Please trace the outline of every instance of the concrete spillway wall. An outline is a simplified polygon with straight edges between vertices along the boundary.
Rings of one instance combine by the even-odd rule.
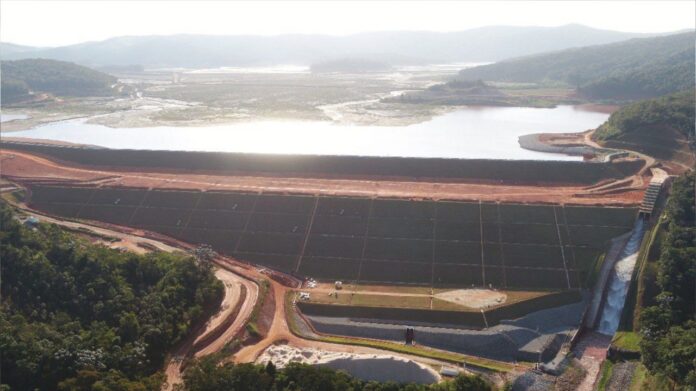
[[[640,246],[644,233],[644,220],[638,219],[630,237],[613,268],[602,311],[597,330],[601,333],[607,335],[613,335],[617,330],[626,298],[627,291],[632,278]]]

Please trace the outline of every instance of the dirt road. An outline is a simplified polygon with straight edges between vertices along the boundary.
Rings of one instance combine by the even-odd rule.
[[[65,165],[24,152],[1,150],[0,155],[3,169],[2,176],[21,183],[42,182],[87,185],[97,185],[170,189],[211,190],[227,190],[253,192],[285,192],[301,194],[407,198],[412,199],[437,199],[530,202],[544,202],[580,204],[633,205],[641,203],[642,189],[599,193],[583,186],[545,185],[541,186],[486,183],[446,183],[375,180],[303,178],[210,175],[190,173],[166,173],[142,171],[141,172],[97,169]]]
[[[193,356],[199,358],[214,353],[220,350],[238,334],[247,322],[258,298],[258,286],[253,282],[231,271],[232,267],[222,259],[217,259],[216,263],[219,267],[215,272],[216,277],[225,284],[225,293],[218,312],[207,322],[205,328],[197,334],[194,338],[190,338],[182,344],[173,354],[165,369],[166,380],[162,390],[170,390],[182,382],[182,367],[188,357]],[[203,341],[221,325],[227,322],[231,316],[235,316],[233,322],[216,338],[197,351],[192,351],[197,342]],[[243,285],[247,293],[243,302],[239,303],[241,289]]]
[[[115,247],[121,246],[139,253],[149,251],[138,244],[144,244],[148,247],[155,248],[161,251],[170,252],[176,251],[182,249],[174,247],[162,242],[136,235],[83,223],[63,220],[49,216],[29,208],[25,204],[12,204],[33,216],[39,221],[58,225],[73,230],[91,232],[95,234],[116,238],[121,241],[113,243]]]
[[[235,297],[239,298],[240,287],[243,285],[246,291],[246,296],[233,323],[215,340],[203,348],[195,352],[194,357],[200,357],[214,353],[220,350],[238,334],[245,325],[251,314],[258,299],[259,290],[257,284],[248,279],[240,277],[240,275],[225,269],[218,269],[216,275],[220,274],[219,278],[227,284],[234,286],[235,293],[230,294],[230,297]],[[208,329],[213,330],[213,324],[216,323],[220,324],[234,311],[236,302],[232,303],[230,302],[222,305],[228,305],[227,311],[227,315],[217,314],[215,318],[210,323]],[[202,340],[203,335],[195,341]]]
[[[606,354],[612,338],[595,332],[591,332],[581,337],[573,352],[579,360],[581,365],[587,372],[583,381],[578,388],[578,391],[593,391],[599,375],[602,362],[606,359]]]

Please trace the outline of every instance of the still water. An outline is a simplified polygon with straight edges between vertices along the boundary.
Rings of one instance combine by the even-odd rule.
[[[102,125],[90,124],[84,119],[55,122],[24,131],[10,133],[15,137],[27,137],[96,145],[112,148],[136,149],[302,154],[463,158],[556,160],[579,160],[579,157],[530,151],[520,148],[517,137],[525,134],[543,132],[555,133],[584,131],[598,126],[608,118],[608,114],[596,112],[573,106],[559,106],[554,108],[492,107],[470,107],[437,116],[428,121],[406,126],[369,126],[338,124],[327,121],[254,121],[211,126],[186,127],[110,128]]]
[[[30,116],[24,114],[0,114],[0,123],[8,122],[16,120],[21,120],[30,118],[28,117]]]

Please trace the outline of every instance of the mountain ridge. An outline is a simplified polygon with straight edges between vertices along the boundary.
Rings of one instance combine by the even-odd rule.
[[[456,78],[464,80],[483,80],[491,82],[535,83],[563,83],[575,87],[584,96],[595,99],[621,99],[628,100],[650,98],[686,89],[694,86],[694,31],[684,33],[646,38],[636,38],[620,42],[568,49],[510,59],[492,64],[461,70]]]
[[[127,36],[51,48],[33,48],[24,46],[21,50],[7,50],[10,44],[2,42],[0,49],[2,60],[37,57],[68,61],[89,66],[130,65],[142,65],[146,67],[189,67],[240,66],[282,64],[309,64],[343,58],[360,58],[400,65],[466,61],[471,62],[495,61],[525,55],[569,48],[621,41],[636,37],[651,36],[651,34],[632,33],[598,29],[575,24],[554,27],[524,26],[488,26],[455,32],[409,31],[391,31],[359,33],[344,36],[299,34],[284,34],[268,36],[252,35],[200,35],[194,34]]]

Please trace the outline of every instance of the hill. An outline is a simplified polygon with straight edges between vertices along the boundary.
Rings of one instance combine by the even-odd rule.
[[[579,25],[568,25],[556,27],[525,27],[493,26],[454,32],[395,31],[362,33],[344,36],[290,34],[273,36],[240,35],[236,36],[188,35],[119,37],[97,42],[90,42],[54,48],[35,48],[28,53],[24,50],[2,50],[2,59],[7,60],[31,57],[48,58],[73,62],[93,67],[138,64],[147,68],[162,67],[204,67],[294,64],[306,65],[341,58],[357,58],[388,63],[394,65],[454,62],[486,62],[562,49],[615,42],[642,36],[641,34],[601,30]]]
[[[462,105],[482,105],[501,106],[513,105],[514,103],[521,104],[521,102],[516,102],[498,89],[485,83],[480,80],[473,81],[461,80],[454,80],[446,83],[433,85],[421,91],[408,92],[395,97],[384,98],[382,102],[393,102],[423,104]]]
[[[211,268],[182,253],[155,253],[144,255],[125,253],[90,243],[87,239],[72,235],[55,226],[41,224],[34,230],[19,224],[10,208],[0,201],[0,249],[2,281],[2,310],[0,314],[0,337],[3,390],[85,390],[90,389],[149,390],[160,389],[161,378],[159,374],[168,351],[180,341],[218,305],[223,293],[223,284],[215,278]]]
[[[639,151],[663,160],[672,160],[689,167],[693,167],[696,160],[694,156],[695,112],[694,89],[654,99],[637,102],[626,106],[614,113],[594,134],[594,139],[604,145],[610,147],[624,148]]]
[[[629,40],[624,42],[578,48],[525,57],[504,61],[494,64],[461,70],[459,74],[459,79],[505,82],[559,82],[574,86],[584,96],[597,99],[637,99],[654,97],[694,87],[694,32],[673,35]]]
[[[113,94],[112,85],[118,81],[115,77],[78,65],[67,62],[43,59],[27,59],[12,61],[3,61],[1,65],[2,79],[2,102],[7,103],[13,103],[31,98],[31,94],[42,93],[48,93],[59,96],[105,96]]]
[[[0,57],[5,58],[9,58],[15,56],[23,56],[34,51],[40,50],[43,48],[14,44],[10,43],[0,42]]]

